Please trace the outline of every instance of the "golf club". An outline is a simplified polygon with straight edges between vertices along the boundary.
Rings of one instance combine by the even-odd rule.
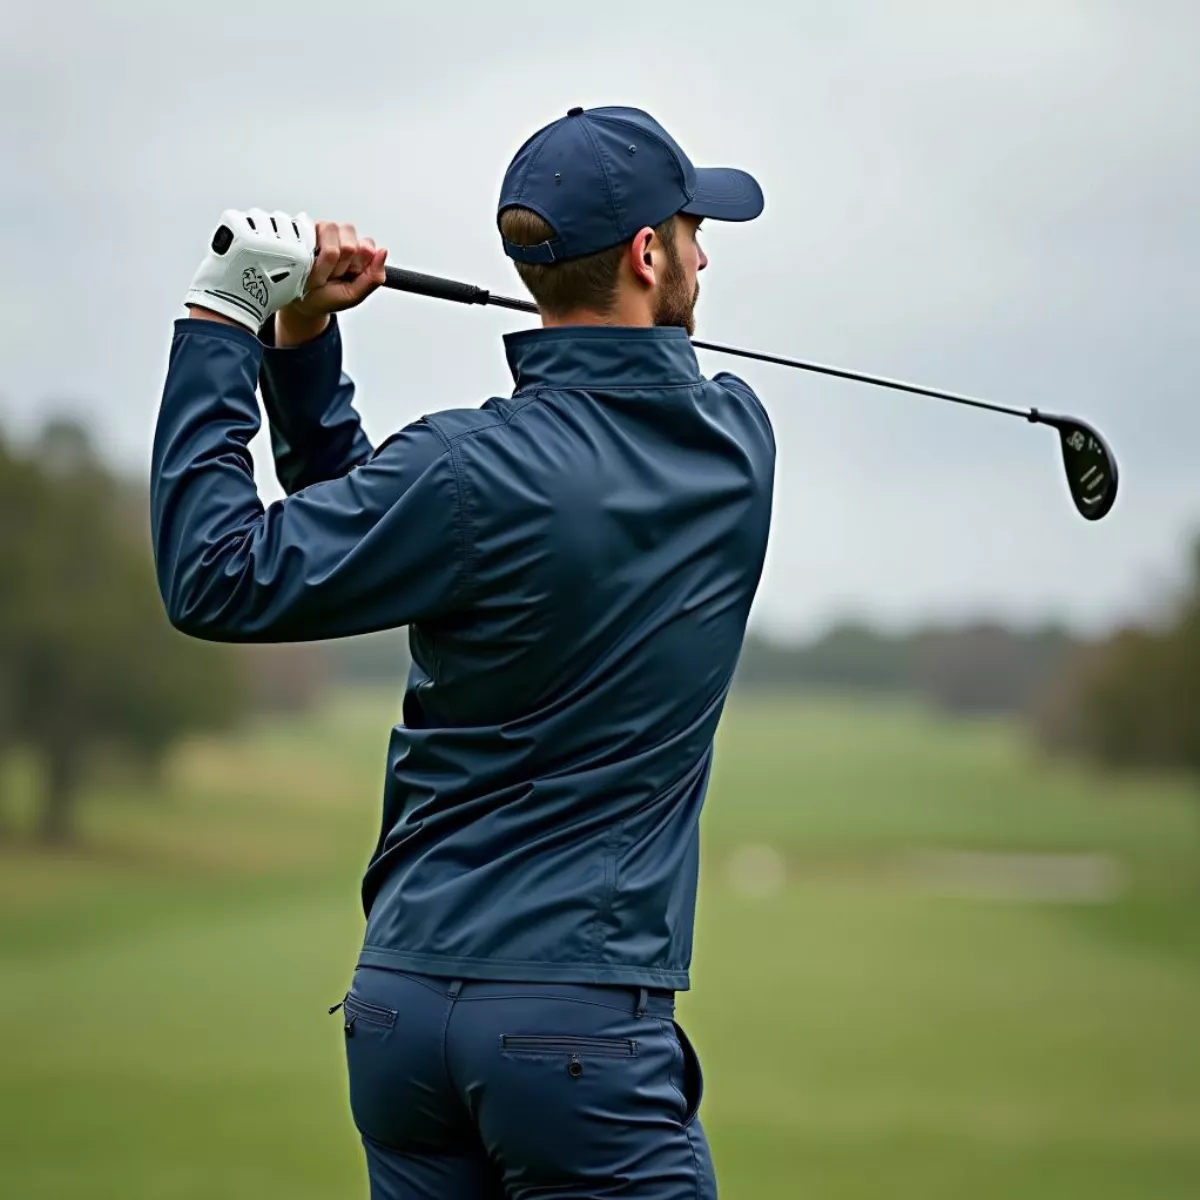
[[[692,339],[696,348],[804,370],[928,397],[1021,418],[1029,422],[1049,426],[1058,431],[1070,495],[1079,513],[1088,520],[1100,520],[1111,510],[1117,494],[1118,472],[1116,460],[1100,432],[1078,418],[1041,412],[1036,408],[1017,408],[859,372]],[[536,314],[538,308],[530,301],[492,294],[488,290],[461,282],[387,266],[385,287],[428,297],[468,304],[487,305]]]

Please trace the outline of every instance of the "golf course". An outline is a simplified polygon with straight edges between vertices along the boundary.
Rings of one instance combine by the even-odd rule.
[[[1200,793],[1179,779],[1104,775],[1041,759],[1015,724],[941,719],[909,703],[850,698],[734,696],[722,726],[708,807],[693,986],[678,1011],[705,1064],[703,1112],[724,1197],[734,1200],[1193,1200],[1200,1192]],[[161,779],[112,781],[85,796],[74,847],[43,853],[17,835],[0,844],[0,1195],[15,1200],[341,1199],[365,1195],[365,1172],[346,1103],[341,1022],[326,1011],[346,991],[362,927],[357,882],[374,841],[387,731],[399,712],[398,694],[347,691],[308,716],[259,720],[235,737],[190,741],[173,754]]]

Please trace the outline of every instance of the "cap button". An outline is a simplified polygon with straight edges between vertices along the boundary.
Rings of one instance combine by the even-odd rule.
[[[585,108],[577,106],[568,110],[567,117],[574,117],[583,114]]]

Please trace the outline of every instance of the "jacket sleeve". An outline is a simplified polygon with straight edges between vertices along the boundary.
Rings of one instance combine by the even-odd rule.
[[[187,634],[213,641],[301,641],[347,636],[433,618],[452,610],[464,590],[466,545],[454,450],[430,424],[420,420],[392,437],[373,456],[338,479],[313,484],[264,509],[258,496],[248,444],[261,425],[255,387],[264,347],[247,330],[186,317],[176,323],[152,456],[151,503],[152,534],[159,588],[171,622]]]
[[[338,478],[366,461],[373,451],[353,404],[355,390],[352,380],[342,371],[342,343],[336,315],[321,336],[299,347],[281,349],[274,346],[274,318],[263,327],[260,336],[265,345],[258,379],[269,424],[270,437],[279,483],[289,495],[314,483]]]

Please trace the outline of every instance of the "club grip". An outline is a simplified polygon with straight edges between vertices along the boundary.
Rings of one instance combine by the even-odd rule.
[[[386,266],[385,287],[431,297],[468,304],[487,304],[490,295],[487,290],[476,286],[448,279],[424,274],[392,266]]]

